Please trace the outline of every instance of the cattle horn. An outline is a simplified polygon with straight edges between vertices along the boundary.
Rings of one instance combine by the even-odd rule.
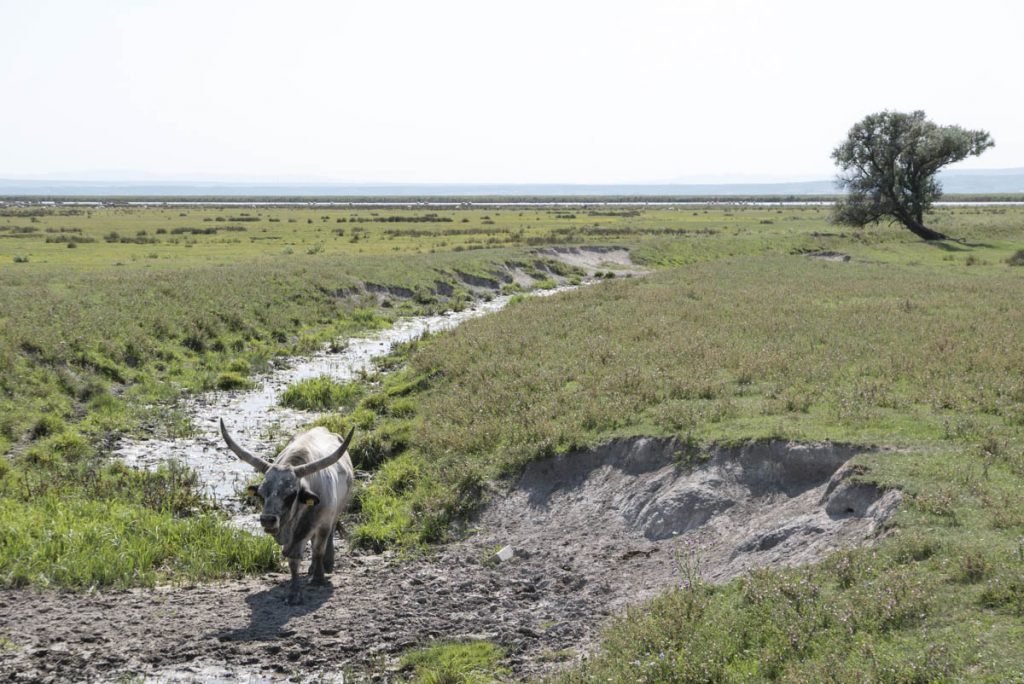
[[[272,466],[266,461],[238,445],[230,435],[225,426],[222,417],[219,421],[221,434],[229,449],[242,460],[251,465],[259,472],[264,473]]]
[[[354,427],[353,427],[339,448],[330,455],[316,461],[310,463],[295,467],[294,472],[297,478],[305,477],[313,474],[336,463],[346,452],[354,433]]]

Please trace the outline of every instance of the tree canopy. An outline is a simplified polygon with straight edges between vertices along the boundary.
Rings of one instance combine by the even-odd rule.
[[[967,130],[958,126],[940,126],[928,120],[922,110],[909,113],[885,111],[867,116],[851,128],[845,141],[832,151],[832,157],[841,170],[837,181],[849,194],[837,203],[832,217],[835,222],[858,227],[877,222],[886,217],[899,222],[924,240],[948,239],[945,235],[929,228],[924,223],[924,214],[942,194],[941,187],[935,177],[938,170],[947,165],[980,154],[994,144],[988,132],[980,130]]]

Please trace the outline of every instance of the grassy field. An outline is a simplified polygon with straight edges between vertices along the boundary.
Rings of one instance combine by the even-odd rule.
[[[525,301],[498,316],[472,321],[452,333],[417,345],[395,359],[403,369],[382,379],[353,412],[322,421],[342,429],[353,421],[367,430],[355,451],[365,467],[379,467],[378,477],[360,499],[363,521],[354,539],[368,548],[411,547],[444,539],[451,522],[486,500],[489,481],[516,472],[525,461],[629,435],[675,435],[696,445],[766,439],[826,440],[896,446],[899,452],[862,459],[871,479],[908,494],[893,535],[874,550],[842,553],[817,568],[765,573],[721,587],[683,587],[623,619],[609,631],[602,652],[568,681],[842,680],[919,681],[960,677],[1003,682],[1023,675],[1024,519],[1018,504],[1024,491],[1024,316],[1017,304],[1024,295],[1024,274],[1009,262],[1024,242],[1021,215],[958,210],[940,219],[966,242],[932,246],[886,230],[849,236],[791,235],[792,243],[816,239],[815,251],[840,251],[854,257],[847,263],[808,258],[802,244],[784,251],[763,243],[761,253],[724,239],[699,252],[686,240],[639,244],[633,253],[666,263],[686,263],[644,278],[606,283],[543,301]]]
[[[325,340],[384,324],[398,313],[450,306],[432,293],[440,280],[466,295],[458,273],[483,275],[507,262],[533,262],[532,249],[553,244],[624,245],[656,274],[616,280],[541,301],[522,300],[503,312],[410,347],[392,361],[398,371],[364,387],[297,387],[290,402],[343,408],[320,421],[333,427],[361,426],[353,457],[378,475],[359,497],[358,545],[412,549],[445,538],[451,521],[482,503],[492,479],[513,473],[526,461],[628,435],[676,435],[694,444],[775,438],[899,445],[899,453],[866,459],[870,478],[908,493],[894,533],[875,550],[841,554],[815,569],[763,573],[722,587],[681,588],[624,618],[609,631],[601,653],[568,680],[689,681],[756,679],[930,681],[943,678],[1012,679],[1024,676],[1024,513],[1024,346],[1021,342],[1024,267],[1010,265],[1024,245],[1024,209],[1009,207],[958,207],[938,210],[929,225],[964,240],[929,245],[894,227],[842,231],[827,223],[825,207],[705,207],[643,209],[225,209],[6,207],[0,214],[0,448],[10,456],[0,464],[0,583],[71,586],[127,585],[260,571],[277,563],[265,540],[229,537],[194,494],[187,472],[133,473],[105,461],[110,436],[121,431],[185,432],[188,422],[165,408],[181,393],[243,382],[276,354],[308,352]],[[351,288],[367,281],[410,291],[384,308]],[[145,515],[150,535],[129,524],[101,535],[109,521]],[[846,253],[849,263],[809,258],[807,253]],[[69,554],[71,540],[95,562]],[[198,544],[213,550],[205,557],[189,557]]]

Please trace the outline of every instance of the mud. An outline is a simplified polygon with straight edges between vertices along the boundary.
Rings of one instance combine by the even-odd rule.
[[[608,246],[587,246],[583,247],[555,247],[539,250],[537,254],[557,259],[565,263],[582,269],[591,275],[600,270],[610,270],[620,275],[639,275],[647,272],[635,265],[628,250],[622,247]]]
[[[673,440],[636,438],[531,464],[462,531],[465,537],[424,557],[402,560],[390,555],[341,555],[329,588],[308,587],[304,606],[285,604],[284,573],[207,585],[77,594],[33,590],[0,592],[0,679],[12,681],[114,680],[127,675],[143,675],[150,681],[275,681],[292,677],[309,680],[384,681],[398,679],[397,659],[404,650],[440,639],[490,639],[507,648],[511,679],[517,681],[570,664],[594,645],[604,623],[623,608],[691,580],[697,571],[707,581],[722,582],[759,566],[810,563],[832,550],[869,541],[899,504],[900,494],[859,482],[850,460],[864,449],[828,444],[764,443],[698,455],[695,466],[683,465],[692,456]],[[497,549],[509,545],[515,553],[506,563],[491,562]]]
[[[851,255],[833,251],[820,251],[818,252],[810,252],[806,253],[807,257],[820,260],[846,263],[847,262],[851,261]]]

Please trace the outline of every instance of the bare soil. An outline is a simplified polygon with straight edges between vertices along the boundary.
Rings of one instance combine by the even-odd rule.
[[[579,247],[554,247],[538,250],[537,254],[557,259],[569,265],[583,269],[589,276],[598,271],[613,271],[620,275],[641,275],[648,272],[637,266],[632,260],[630,252],[626,248],[611,246],[583,246]]]
[[[593,648],[603,624],[622,609],[685,582],[697,567],[703,579],[720,583],[756,567],[811,563],[830,551],[870,540],[900,503],[899,491],[885,492],[857,480],[858,469],[847,461],[866,449],[830,444],[763,443],[699,454],[697,465],[687,465],[687,451],[675,440],[638,438],[616,441],[595,450],[534,462],[461,533],[466,536],[428,555],[403,560],[391,555],[341,555],[329,588],[307,587],[305,605],[286,605],[285,573],[205,585],[76,594],[45,590],[0,591],[0,679],[7,681],[106,681],[139,674],[152,681],[196,681],[361,680],[388,681],[400,678],[398,656],[405,650],[437,640],[490,639],[504,646],[514,681],[566,666]],[[495,562],[494,553],[506,545],[515,550],[511,561]]]
[[[843,253],[832,251],[821,251],[817,252],[810,252],[806,253],[807,257],[820,260],[845,263],[851,261],[851,256]]]

